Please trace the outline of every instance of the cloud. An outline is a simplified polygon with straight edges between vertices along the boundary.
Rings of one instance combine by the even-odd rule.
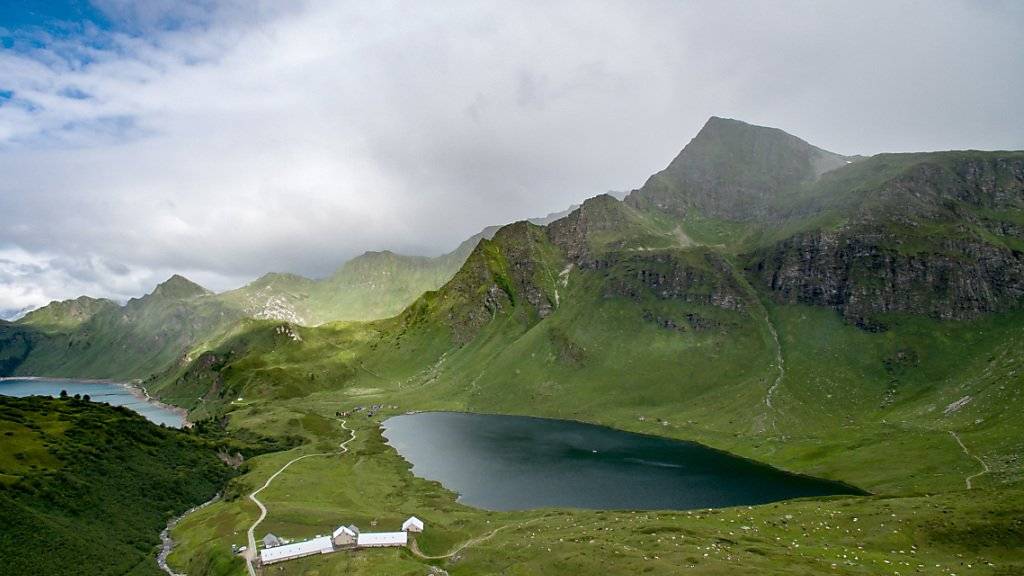
[[[605,190],[633,188],[666,164],[713,113],[780,127],[843,153],[946,148],[1021,148],[1024,126],[1012,121],[1024,92],[1017,56],[1024,47],[1024,13],[1017,3],[779,3],[577,2],[473,3],[249,2],[95,1],[103,19],[0,31],[6,49],[0,53],[0,247],[38,271],[0,276],[0,309],[18,309],[84,293],[122,298],[143,293],[172,272],[182,272],[217,289],[229,288],[271,269],[323,276],[362,250],[386,248],[429,255],[446,251],[484,226],[544,214]]]

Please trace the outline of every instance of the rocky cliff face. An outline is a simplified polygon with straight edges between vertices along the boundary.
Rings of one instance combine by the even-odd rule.
[[[548,240],[542,227],[523,221],[503,227],[489,240],[482,240],[455,276],[435,295],[428,295],[427,299],[452,329],[453,338],[459,342],[467,342],[475,336],[481,328],[501,312],[518,314],[524,321],[547,317],[557,305],[555,293],[558,275],[563,259],[561,253]]]
[[[581,206],[564,217],[547,225],[547,234],[550,240],[561,249],[568,259],[576,265],[586,267],[602,252],[619,248],[635,233],[636,223],[641,217],[637,214],[631,214],[627,206],[610,195],[604,194],[589,199]]]
[[[876,319],[880,313],[895,312],[917,314],[946,319],[968,319],[985,312],[1004,310],[1018,305],[1024,293],[1024,254],[982,242],[949,240],[941,243],[939,251],[907,254],[886,247],[886,236],[816,231],[791,237],[773,247],[768,255],[751,266],[750,270],[778,301],[826,306],[839,310],[847,320],[862,327],[873,329],[880,327]]]
[[[946,319],[965,319],[1018,306],[1024,294],[1024,237],[1020,223],[1024,219],[1024,157],[1012,154],[966,152],[908,156],[909,166],[900,174],[871,189],[856,193],[857,206],[840,228],[804,231],[773,245],[754,258],[748,269],[777,300],[827,306],[840,310],[846,319],[863,327],[878,327],[874,317],[887,312],[911,313]]]

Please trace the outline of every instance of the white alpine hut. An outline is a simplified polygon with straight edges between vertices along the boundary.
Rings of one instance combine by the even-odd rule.
[[[359,534],[358,528],[354,525],[348,526],[341,526],[332,533],[332,540],[335,546],[350,546],[355,544]]]
[[[260,560],[263,565],[294,559],[317,554],[327,554],[333,552],[334,548],[330,537],[323,536],[311,540],[273,547],[260,550]]]
[[[399,547],[407,545],[408,535],[406,532],[394,532],[366,533],[364,532],[357,535],[357,546],[361,548],[372,547]]]
[[[423,531],[424,527],[423,521],[414,516],[410,516],[402,525],[401,529],[405,532],[414,532],[418,533]]]

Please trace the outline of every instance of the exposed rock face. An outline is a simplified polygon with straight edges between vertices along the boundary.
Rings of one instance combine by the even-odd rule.
[[[985,211],[1010,212],[1024,210],[1024,158],[1019,153],[1002,156],[998,153],[976,153],[967,151],[926,154],[880,155],[871,159],[867,164],[882,163],[893,160],[909,165],[906,169],[877,186],[859,190],[842,191],[862,221],[889,219],[896,221],[918,223],[925,220],[955,222],[969,225],[988,218]]]
[[[281,320],[303,325],[307,325],[307,318],[301,313],[305,310],[310,291],[315,281],[294,274],[268,273],[243,288],[226,293],[222,298],[237,302],[247,316],[258,319],[269,320]]]
[[[547,231],[552,243],[561,248],[572,265],[581,271],[599,274],[603,277],[603,297],[608,298],[626,298],[638,303],[648,302],[652,299],[692,305],[674,315],[667,315],[649,310],[644,310],[644,318],[666,329],[703,331],[721,327],[721,323],[702,316],[693,310],[693,306],[711,306],[734,311],[744,308],[743,290],[737,283],[730,266],[721,255],[707,249],[681,247],[677,235],[659,231],[642,213],[609,195],[601,195],[590,199],[570,215],[549,225]]]
[[[631,224],[628,209],[622,202],[607,194],[603,194],[589,199],[581,206],[566,216],[549,224],[546,229],[551,242],[560,247],[571,262],[583,266],[587,265],[593,257],[593,245],[602,235],[619,236],[608,248],[613,250],[615,241],[624,241],[623,232],[628,232]]]
[[[961,201],[976,207],[987,208],[1007,208],[1024,209],[1024,160],[1019,154],[1003,156],[998,154],[986,154],[976,157],[967,157],[955,163],[952,169],[957,177],[950,189],[943,192]],[[948,182],[948,178],[942,178],[939,182]]]
[[[229,359],[230,354],[220,354],[210,351],[205,351],[194,360],[183,356],[178,363],[186,368],[175,379],[174,388],[180,391],[184,389],[202,391],[202,397],[207,400],[213,400],[223,397],[224,379],[220,371]]]
[[[1016,306],[1024,294],[1024,254],[981,242],[949,240],[941,243],[941,251],[906,254],[884,247],[883,236],[816,231],[791,237],[773,247],[769,255],[753,264],[751,270],[779,301],[827,306],[838,309],[847,320],[863,327],[874,327],[872,317],[888,312],[905,312],[947,319],[963,319],[975,317],[981,313],[1002,310]]]
[[[524,221],[502,227],[492,239],[481,241],[464,265],[451,281],[442,288],[436,296],[457,341],[464,342],[469,340],[501,310],[523,313],[527,318],[544,318],[553,311],[555,304],[554,292],[562,260],[556,248],[549,243],[543,228]]]
[[[845,319],[867,328],[878,327],[873,318],[887,312],[911,313],[945,319],[965,319],[1018,306],[1024,296],[1024,254],[1014,247],[1024,246],[1024,235],[1018,222],[1024,203],[1024,158],[1019,154],[955,152],[917,155],[888,155],[877,162],[898,158],[909,167],[872,189],[848,195],[858,202],[846,225],[835,229],[818,229],[797,234],[766,249],[748,268],[779,301],[829,306],[841,311]]]

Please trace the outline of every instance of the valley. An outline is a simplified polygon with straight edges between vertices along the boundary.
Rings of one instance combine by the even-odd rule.
[[[546,221],[512,223],[473,240],[446,269],[358,273],[330,290],[333,305],[314,305],[318,288],[295,278],[267,276],[239,292],[214,295],[178,276],[123,308],[90,300],[60,304],[0,326],[0,357],[7,373],[136,378],[163,401],[189,409],[191,420],[225,438],[266,438],[287,448],[254,455],[226,485],[222,499],[185,517],[175,526],[168,565],[185,574],[244,574],[247,565],[231,546],[254,546],[253,527],[291,539],[306,539],[340,524],[393,525],[414,514],[429,525],[410,549],[361,550],[284,562],[264,572],[288,574],[597,574],[615,573],[694,574],[1017,574],[1024,569],[1024,440],[1019,415],[1024,408],[1024,219],[1024,153],[967,151],[847,157],[822,150],[780,130],[713,117],[669,166],[621,200],[603,194]],[[449,488],[418,476],[382,435],[382,421],[421,410],[556,418],[700,444],[788,471],[856,486],[870,494],[820,496],[760,504],[686,510],[591,510],[553,507],[498,511],[464,505]],[[341,315],[348,301],[365,316]],[[394,293],[379,283],[393,277]]]

